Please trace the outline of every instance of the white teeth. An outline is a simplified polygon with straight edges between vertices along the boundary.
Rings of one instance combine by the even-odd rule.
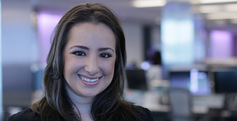
[[[80,77],[82,78],[82,80],[89,82],[94,82],[98,80],[99,80],[99,78],[93,79],[89,79],[84,77]]]

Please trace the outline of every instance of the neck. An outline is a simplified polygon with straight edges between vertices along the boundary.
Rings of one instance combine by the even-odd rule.
[[[93,99],[92,97],[85,97],[77,95],[67,84],[66,89],[71,100],[75,105],[73,106],[75,106],[74,109],[76,113],[77,111],[79,115],[80,114],[81,116],[85,115],[90,116],[90,111]],[[79,109],[80,113],[78,112],[78,111]]]

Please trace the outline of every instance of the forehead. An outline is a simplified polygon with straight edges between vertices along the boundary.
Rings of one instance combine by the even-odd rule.
[[[116,39],[114,34],[112,30],[106,25],[102,23],[95,23],[89,22],[85,22],[83,23],[79,23],[74,25],[69,32],[68,41],[67,43],[70,44],[82,44],[95,43],[93,44],[94,46],[101,45],[101,46],[104,45],[104,46],[113,45],[115,48]]]

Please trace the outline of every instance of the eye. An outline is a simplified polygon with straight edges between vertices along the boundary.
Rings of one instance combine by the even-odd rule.
[[[86,53],[82,51],[75,51],[71,53],[75,55],[78,56],[86,56]]]
[[[108,58],[112,57],[112,55],[108,53],[103,53],[99,55],[100,57],[104,58]]]

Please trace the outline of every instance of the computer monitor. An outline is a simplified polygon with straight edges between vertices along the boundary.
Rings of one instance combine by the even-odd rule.
[[[221,71],[213,72],[214,76],[214,89],[215,93],[237,93],[237,71],[231,70],[227,70],[229,71]]]
[[[146,74],[144,70],[140,69],[127,69],[126,72],[126,77],[128,88],[128,89],[137,90],[147,90],[148,88],[147,80],[146,78]]]
[[[43,76],[44,68],[40,68],[33,70],[33,91],[40,90],[42,90],[42,82]]]
[[[190,90],[191,94],[196,95],[207,95],[211,93],[211,89],[209,79],[209,75],[207,71],[201,71],[194,69],[193,70],[183,71],[171,71],[169,77],[170,83],[170,87],[183,88]]]

